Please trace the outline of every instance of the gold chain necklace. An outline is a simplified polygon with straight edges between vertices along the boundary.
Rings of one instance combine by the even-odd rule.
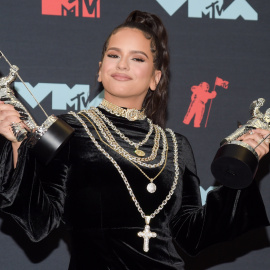
[[[117,149],[121,149],[121,151],[125,152],[127,156],[127,158],[131,159],[135,162],[139,163],[140,162],[148,161],[152,161],[156,158],[159,147],[160,135],[161,133],[157,125],[152,125],[155,130],[154,144],[150,156],[146,157],[142,157],[134,156],[125,151],[116,141],[104,122],[102,118],[98,117],[100,116],[95,113],[95,110],[91,109],[89,110],[83,110],[82,112],[86,113],[89,117],[95,121],[99,129],[106,140],[113,146]],[[146,166],[145,164],[141,164],[139,165]],[[162,137],[163,141],[164,143],[164,137]],[[163,156],[164,158],[164,152],[163,154],[162,158]]]
[[[93,107],[90,109],[92,109],[108,124],[111,128],[114,131],[126,142],[131,145],[135,147],[135,151],[133,152],[137,153],[135,154],[141,157],[145,156],[145,152],[141,150],[139,150],[139,147],[146,143],[148,140],[153,131],[153,124],[152,122],[148,117],[147,120],[149,124],[149,131],[146,136],[145,139],[140,142],[136,143],[132,141],[127,137],[118,129],[116,127],[98,108]]]
[[[154,125],[154,127],[158,136],[158,138],[154,140],[154,144],[152,153],[154,156],[151,155],[147,158],[141,158],[133,156],[127,152],[124,148],[119,145],[103,121],[95,114],[93,110],[89,110],[87,111],[85,110],[81,112],[83,112],[87,114],[96,124],[103,136],[109,143],[119,154],[123,154],[126,159],[131,160],[136,163],[144,167],[151,168],[155,168],[160,166],[165,163],[167,143],[166,142],[166,136],[164,130],[159,127],[160,126]],[[152,160],[156,157],[159,146],[159,133],[161,133],[162,137],[163,145],[163,149],[161,154],[161,158],[159,162],[154,164],[149,164],[142,161],[147,161]]]
[[[168,154],[168,143],[165,145],[167,146],[166,151],[166,156],[164,164],[161,170],[153,177],[152,178],[147,175],[140,167],[131,160],[126,158],[123,153],[119,152],[109,144],[104,141],[100,135],[96,127],[88,117],[84,114],[80,112],[79,114],[80,114],[86,118],[91,124],[94,128],[100,140],[101,141],[110,148],[132,163],[150,182],[147,186],[146,188],[149,193],[153,193],[155,192],[157,188],[155,184],[153,182],[162,172],[165,168]],[[166,141],[167,143],[167,139],[166,137]]]
[[[92,141],[95,145],[113,164],[118,171],[123,180],[132,199],[138,211],[143,219],[145,219],[145,226],[143,231],[137,233],[138,236],[144,238],[143,250],[148,253],[149,249],[149,242],[150,238],[154,238],[158,235],[154,232],[151,232],[150,227],[150,220],[156,216],[165,206],[171,198],[176,188],[178,182],[179,174],[178,154],[178,150],[177,141],[175,135],[172,130],[166,129],[170,134],[172,138],[174,147],[174,160],[175,174],[173,183],[171,188],[167,196],[157,208],[154,212],[149,215],[145,214],[136,198],[130,185],[125,175],[120,167],[116,161],[100,146],[90,131],[86,124],[77,114],[73,112],[68,113],[71,114],[82,124],[86,132]]]
[[[130,121],[140,120],[144,120],[146,117],[146,116],[143,109],[142,111],[135,109],[126,109],[111,103],[105,99],[104,98],[98,107],[102,108],[114,115],[126,118],[127,119]]]

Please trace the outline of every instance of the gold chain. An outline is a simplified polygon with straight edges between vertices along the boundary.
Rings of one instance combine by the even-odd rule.
[[[126,109],[111,103],[105,99],[104,98],[98,107],[102,108],[111,113],[117,116],[120,116],[125,118],[129,120],[130,121],[140,120],[144,120],[146,117],[146,116],[143,109],[142,111],[135,109]]]
[[[129,161],[151,182],[153,182],[161,173],[165,168],[168,154],[168,143],[167,143],[166,152],[166,156],[164,164],[162,168],[155,177],[152,178],[147,175],[140,167],[131,160],[127,159]],[[93,123],[87,116],[80,112],[79,114],[80,114],[86,118],[91,124],[94,128],[99,138],[103,143],[126,159],[124,155],[116,151],[113,147],[103,140],[94,124]],[[167,141],[167,137],[166,140]]]
[[[95,114],[96,113],[92,110],[85,111],[85,110],[81,112],[83,112],[87,114],[95,123],[104,137],[108,142],[113,147],[116,152],[123,154],[126,159],[131,160],[136,163],[144,167],[153,168],[155,168],[160,166],[165,163],[166,154],[166,150],[167,144],[165,132],[159,127],[155,124],[154,126],[156,133],[159,136],[155,136],[153,150],[152,148],[152,153],[149,157],[145,158],[141,158],[133,156],[130,154],[122,147],[118,144],[110,132],[105,124],[99,116]],[[154,164],[148,164],[142,161],[151,161],[155,159],[156,157],[159,146],[160,134],[161,131],[163,143],[163,149],[161,154],[161,158],[159,162]]]
[[[125,141],[129,144],[133,146],[137,149],[148,141],[149,138],[153,131],[153,124],[152,122],[148,117],[147,120],[149,124],[149,131],[146,136],[145,139],[140,142],[136,143],[132,141],[127,137],[118,129],[116,127],[99,109],[95,107],[90,108],[92,109],[108,124],[111,128],[113,130]]]
[[[168,129],[166,129],[170,134],[172,138],[174,147],[174,163],[175,171],[174,180],[172,184],[171,188],[168,194],[158,207],[149,215],[146,215],[135,196],[131,187],[124,173],[120,167],[114,159],[100,146],[90,131],[86,124],[77,114],[73,112],[69,112],[69,114],[72,114],[82,125],[90,138],[99,151],[100,151],[110,160],[117,170],[126,186],[129,193],[135,205],[135,206],[143,219],[145,219],[146,226],[144,232],[139,232],[137,235],[141,237],[142,233],[145,233],[147,228],[150,232],[150,228],[149,224],[150,220],[154,218],[165,206],[171,198],[176,188],[178,181],[179,175],[178,152],[178,148],[177,141],[175,135],[172,130]],[[147,245],[147,250],[145,249],[143,250],[148,252],[149,246],[149,242]],[[156,237],[156,233],[155,236],[153,235],[150,237]],[[149,241],[149,236],[148,239]]]

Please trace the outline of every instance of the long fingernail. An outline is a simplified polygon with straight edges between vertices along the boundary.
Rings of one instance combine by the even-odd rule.
[[[24,117],[28,117],[29,116],[25,113],[23,112],[19,114]]]
[[[20,108],[16,107],[13,108],[19,112],[24,112],[24,110]]]

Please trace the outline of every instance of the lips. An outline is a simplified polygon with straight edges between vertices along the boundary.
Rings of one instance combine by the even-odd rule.
[[[125,74],[121,73],[115,73],[111,75],[115,80],[122,81],[127,81],[132,79],[131,77]]]

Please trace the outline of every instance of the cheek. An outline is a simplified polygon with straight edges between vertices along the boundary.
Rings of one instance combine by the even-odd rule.
[[[101,70],[104,74],[105,73],[114,67],[115,67],[116,63],[116,60],[115,59],[105,58],[104,58],[102,63]]]
[[[110,66],[107,64],[104,65],[103,64],[99,72],[99,78],[102,80],[106,80],[106,78],[110,75],[108,75],[110,71],[111,67],[110,69]]]
[[[137,78],[148,80],[150,80],[151,79],[153,74],[153,70],[147,66],[144,66],[134,69],[134,72],[137,76]]]

